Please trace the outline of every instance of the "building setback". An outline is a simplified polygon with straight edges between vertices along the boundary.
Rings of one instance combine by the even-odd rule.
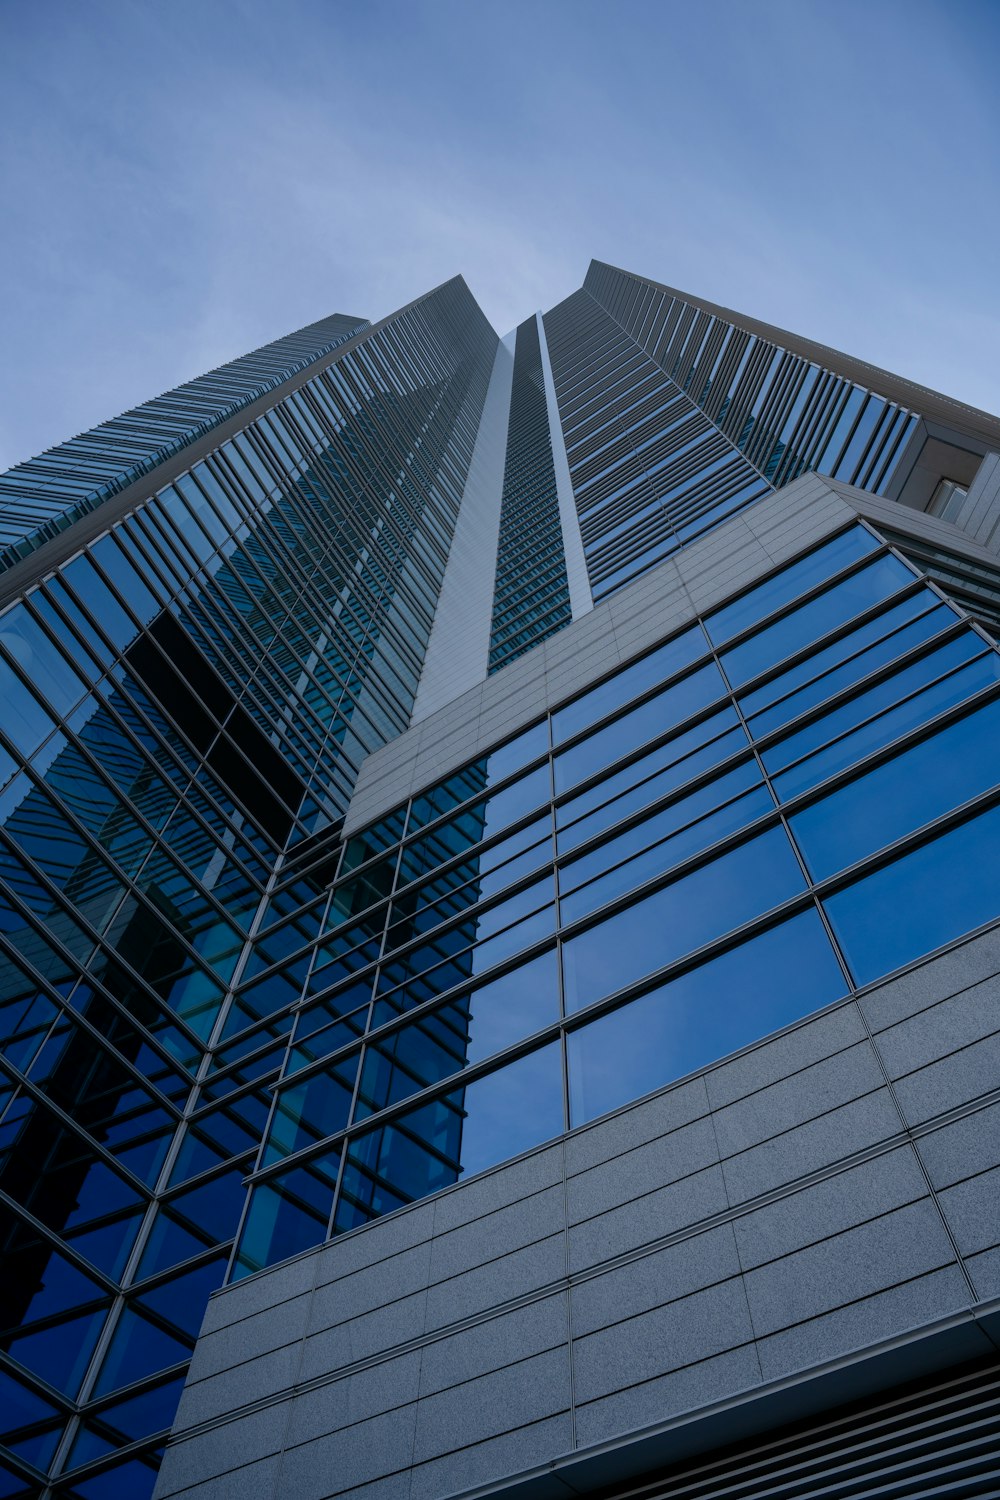
[[[437,1499],[447,1496],[970,1496],[1000,1489],[1000,758],[1000,421],[860,361],[596,261],[579,291],[499,340],[459,277],[377,324],[336,314],[0,475],[0,947],[3,1279],[0,1495],[50,1500]]]

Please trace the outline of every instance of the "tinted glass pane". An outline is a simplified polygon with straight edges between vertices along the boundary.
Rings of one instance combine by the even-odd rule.
[[[743,683],[879,602],[913,580],[913,572],[894,556],[883,556],[722,655],[723,665],[733,687]]]
[[[822,879],[995,785],[1000,778],[1000,758],[996,752],[1000,737],[1000,702],[994,702],[904,752],[793,817],[790,823],[815,878]]]
[[[648,701],[624,714],[603,729],[555,758],[555,787],[558,794],[607,766],[705,707],[719,697],[724,690],[723,680],[715,664],[710,662]]]
[[[553,742],[558,744],[682,670],[706,651],[706,643],[700,626],[695,626],[649,655],[625,668],[608,681],[593,689],[553,715]]]
[[[866,984],[1000,915],[1000,862],[996,857],[1000,832],[1000,807],[992,809],[828,898],[824,904],[858,984]]]
[[[562,920],[567,923],[578,919],[645,881],[664,873],[713,843],[734,832],[773,809],[775,801],[764,786],[759,787],[710,812],[629,860],[562,898],[560,908]],[[616,839],[608,846],[600,848],[580,861],[581,866],[598,864],[602,854],[621,853],[622,839]],[[633,841],[644,847],[659,818],[653,818],[629,831]]]
[[[872,626],[852,636],[849,642],[838,641],[835,646],[820,652],[794,671],[783,675],[777,682],[783,695],[772,706],[750,718],[751,733],[758,739],[860,680],[865,676],[928,640],[955,621],[954,612],[942,605],[901,628],[897,627],[889,636],[859,651],[848,660],[843,659],[859,645],[859,636],[868,636],[874,631]],[[804,676],[812,678],[795,691],[789,691],[790,679]],[[924,602],[918,594],[907,601],[907,605],[918,604],[924,609]],[[880,617],[879,628],[885,630],[884,621]],[[839,653],[839,663],[832,660]],[[741,705],[747,711],[745,700]]]
[[[838,536],[734,601],[708,616],[705,623],[710,638],[718,645],[741,632],[878,546],[872,535],[862,528],[856,527]]]
[[[817,913],[812,908],[606,1016],[570,1033],[567,1039],[570,1093],[571,1124],[575,1126],[632,1100],[753,1041],[844,995],[847,986]]]
[[[254,1188],[232,1276],[236,1279],[264,1266],[270,1265],[324,1241],[330,1214],[340,1155],[339,1148],[335,1153],[319,1156]]]
[[[803,889],[803,877],[783,829],[777,828],[748,841],[563,944],[566,1005],[569,1010],[578,1009],[671,962]]]
[[[727,707],[588,789],[556,807],[559,849],[564,853],[630,813],[658,799],[747,745],[748,741],[733,709]]]
[[[1000,679],[1000,657],[990,653],[962,668],[903,702],[880,713],[877,717],[779,775],[772,775],[773,783],[781,798],[786,799],[817,784],[827,776],[852,764],[865,755],[892,742],[896,738]],[[882,701],[892,701],[899,678],[894,678],[824,719],[823,724],[845,724],[865,718],[864,709],[871,711]],[[782,745],[762,754],[762,758],[769,770],[772,756],[786,753]]]

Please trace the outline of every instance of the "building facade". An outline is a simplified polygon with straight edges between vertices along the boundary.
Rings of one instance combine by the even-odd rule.
[[[376,325],[338,314],[0,476],[3,1103],[0,1196],[5,1254],[2,1494],[52,1500],[169,1497],[612,1493],[810,1493],[987,1494],[998,1484],[1000,1275],[1000,844],[1000,421],[856,360],[597,262],[579,291],[499,340],[459,277]]]

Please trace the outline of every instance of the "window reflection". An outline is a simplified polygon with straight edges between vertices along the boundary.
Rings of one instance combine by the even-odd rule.
[[[570,1032],[567,1037],[571,1122],[574,1127],[659,1087],[842,997],[847,985],[816,911],[810,909],[603,1017]]]

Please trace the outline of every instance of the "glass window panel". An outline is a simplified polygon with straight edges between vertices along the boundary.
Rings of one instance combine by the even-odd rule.
[[[996,701],[969,715],[803,810],[791,819],[791,826],[815,879],[823,879],[972,798],[1000,781],[1000,701]]]
[[[180,1340],[132,1307],[125,1307],[101,1367],[94,1394],[102,1395],[165,1368],[189,1359],[194,1340]]]
[[[605,1016],[569,1033],[567,1040],[572,1127],[577,1126],[732,1052],[845,995],[846,982],[817,912],[811,908]]]
[[[107,1306],[76,1316],[68,1315],[57,1324],[38,1330],[27,1329],[4,1338],[4,1346],[14,1359],[67,1396],[76,1396],[103,1327],[107,1311]]]
[[[720,856],[563,944],[565,993],[568,1010],[575,1011],[668,964],[804,889],[804,879],[783,829],[775,828]]]
[[[361,1114],[389,1105],[511,1045],[560,1018],[556,953],[553,949],[490,984],[455,999],[416,1020],[367,1050],[361,1088],[365,1099]],[[374,1023],[381,1024],[399,1014],[399,1003],[395,996],[376,1005]]]
[[[87,684],[47,636],[26,609],[15,607],[0,617],[0,644],[28,681],[35,684],[58,714],[67,714],[85,693]],[[7,718],[10,708],[4,695],[4,727],[14,739],[14,727],[8,727]],[[15,677],[8,667],[3,666],[4,687]]]
[[[775,774],[769,761],[787,755],[784,742],[761,755],[778,795],[784,800],[810,788],[837,771],[844,769],[871,752],[888,744],[903,734],[1000,679],[1000,658],[990,652],[904,701],[886,709],[871,721],[850,732],[843,732],[851,723],[876,710],[880,701],[893,700],[901,692],[899,674],[820,721],[832,733],[841,728],[841,738],[780,774]],[[920,667],[925,679],[933,674],[921,662]],[[915,683],[907,674],[906,687],[911,690]],[[943,670],[940,660],[933,664]]]
[[[861,527],[855,527],[834,538],[731,603],[712,613],[706,618],[705,625],[710,639],[718,645],[738,634],[867,553],[876,549],[879,544],[871,534]]]
[[[565,853],[628,814],[664,796],[749,743],[732,707],[726,707],[589,788],[555,807],[560,852]]]
[[[414,798],[410,811],[409,830],[413,831],[460,803],[496,784],[548,750],[548,723],[544,720],[513,740],[455,772],[445,781]],[[541,766],[487,802],[487,824],[481,837],[485,837],[536,805],[548,795],[547,770]]]
[[[554,764],[556,793],[561,793],[712,703],[725,691],[724,682],[714,662],[710,662],[639,706],[625,713],[603,729],[556,757]]]
[[[913,581],[913,572],[895,556],[887,555],[879,558],[722,655],[722,663],[730,682],[736,687],[805,647],[809,643],[865,611]]]
[[[358,1057],[348,1057],[335,1069],[328,1068],[289,1088],[283,1089],[278,1096],[263,1158],[263,1165],[271,1163],[337,1132],[346,1126],[349,1117]]]
[[[814,678],[795,691],[787,691],[788,686],[783,679],[796,674],[783,674],[780,691],[786,694],[768,708],[749,719],[751,734],[758,739],[860,680],[861,678],[932,638],[955,621],[956,615],[945,605],[926,611],[926,601],[917,595],[905,602],[909,607],[916,603],[925,609],[922,617],[894,630],[892,634],[858,652],[849,660],[842,659],[858,647],[864,638],[872,636],[876,624],[884,631],[883,618],[824,651],[804,665]]]
[[[341,1153],[339,1148],[333,1153],[326,1153],[254,1187],[237,1257],[231,1275],[234,1280],[319,1244],[325,1240]]]
[[[350,1145],[342,1193],[350,1201],[338,1213],[337,1226],[343,1229],[426,1195],[533,1146],[563,1130],[562,1075],[559,1043],[551,1043],[502,1069],[399,1117],[396,1121],[357,1137]]]
[[[562,898],[560,904],[561,919],[565,924],[579,919],[638,885],[668,871],[720,839],[744,827],[755,819],[773,810],[775,804],[769,791],[762,785],[737,798],[724,807],[709,812],[687,827],[674,833],[652,848],[646,848],[631,859]],[[634,843],[644,846],[658,819],[653,818],[629,831]],[[599,863],[601,853],[621,853],[621,840],[614,840],[611,845],[605,846],[586,857],[586,862]]]
[[[559,744],[608,714],[692,664],[708,648],[700,626],[694,626],[648,655],[623,669],[613,677],[553,714],[552,719],[554,744]]]
[[[1000,842],[1000,807],[994,807],[829,897],[824,905],[858,984],[867,984],[1000,915],[1000,863],[995,855]]]

